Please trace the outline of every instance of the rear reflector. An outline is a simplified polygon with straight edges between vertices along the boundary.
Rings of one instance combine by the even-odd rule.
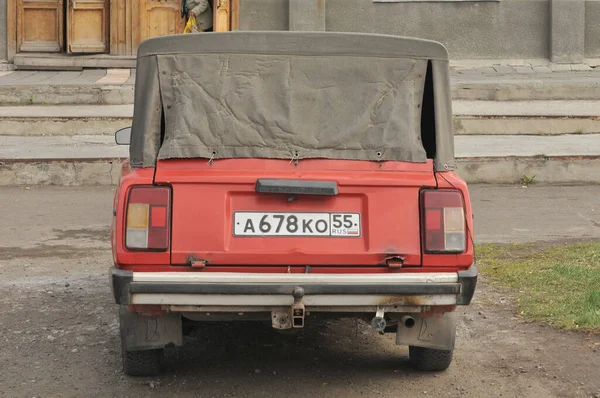
[[[150,218],[151,222],[151,227],[156,228],[163,227],[163,228],[167,226],[167,206],[153,206],[151,216]]]
[[[170,187],[135,187],[130,190],[127,207],[125,244],[127,249],[134,250],[165,251],[169,248],[169,228],[171,193]]]
[[[135,228],[146,229],[148,228],[149,212],[149,205],[140,203],[130,203],[128,207],[127,218],[127,228]]]
[[[421,194],[421,200],[423,212],[422,228],[423,232],[424,248],[427,253],[463,253],[466,249],[466,222],[464,214],[464,210],[462,194],[458,191],[454,190],[424,190]]]

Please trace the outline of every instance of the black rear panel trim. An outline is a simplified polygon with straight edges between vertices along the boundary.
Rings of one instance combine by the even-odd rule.
[[[314,181],[304,180],[282,179],[258,179],[255,188],[256,192],[261,193],[268,193],[300,195],[309,195],[334,196],[338,194],[338,187],[336,182],[330,181]]]

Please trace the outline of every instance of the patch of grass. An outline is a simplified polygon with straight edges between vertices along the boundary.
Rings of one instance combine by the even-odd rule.
[[[524,317],[531,320],[547,322],[560,328],[600,333],[600,242],[563,245],[544,248],[533,245],[477,245],[477,255],[480,272],[493,283],[514,289],[520,313]]]
[[[524,175],[523,175],[520,180],[520,183],[523,185],[529,185],[533,183],[534,183],[536,176],[534,175],[531,177]]]
[[[581,128],[580,128],[573,133],[575,134],[584,134],[584,130]]]

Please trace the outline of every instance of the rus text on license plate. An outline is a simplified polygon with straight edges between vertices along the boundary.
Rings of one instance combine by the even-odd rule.
[[[304,236],[327,237],[361,237],[361,218],[359,213],[289,213],[267,212],[234,212],[234,236]]]

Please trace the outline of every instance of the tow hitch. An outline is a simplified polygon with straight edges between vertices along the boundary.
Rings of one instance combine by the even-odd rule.
[[[385,315],[384,310],[383,308],[378,307],[374,318],[372,318],[371,322],[371,326],[381,334],[384,334],[387,323],[385,319]]]
[[[305,307],[302,301],[304,294],[304,289],[300,287],[295,287],[292,294],[294,298],[294,303],[292,306],[292,324],[293,328],[304,328]]]
[[[281,330],[295,328],[304,328],[305,308],[304,304],[302,301],[304,294],[304,289],[300,287],[295,287],[292,294],[294,298],[294,302],[290,309],[273,310],[271,316],[273,328]]]

